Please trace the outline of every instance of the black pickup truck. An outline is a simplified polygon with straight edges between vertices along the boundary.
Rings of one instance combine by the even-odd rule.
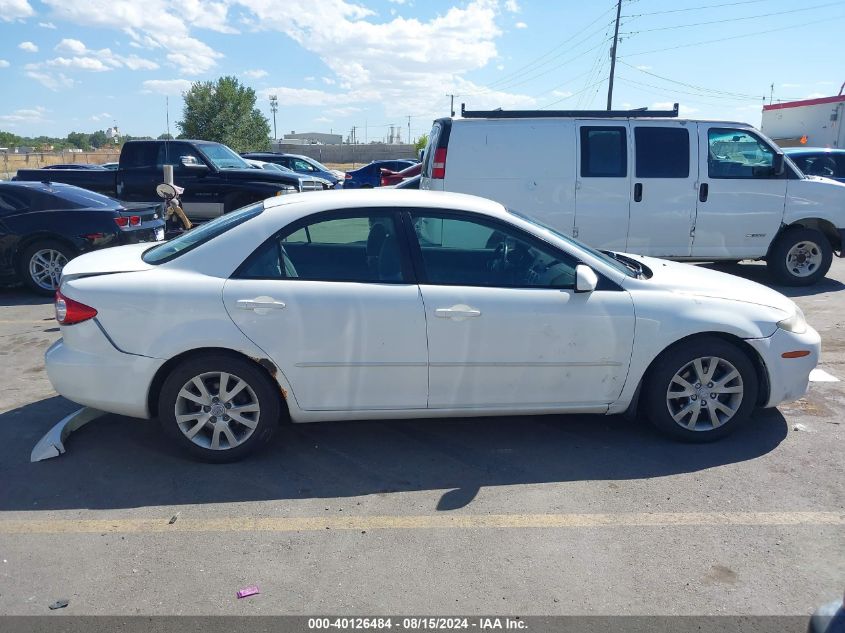
[[[118,170],[62,169],[41,169],[19,170],[13,180],[64,183],[80,187],[115,198],[128,206],[160,202],[155,191],[156,186],[163,182],[163,165],[173,165],[175,184],[185,189],[181,198],[186,214],[192,219],[202,221],[269,197],[302,191],[315,191],[324,189],[321,182],[309,177],[253,168],[227,146],[212,141],[178,140],[127,141],[121,149]]]

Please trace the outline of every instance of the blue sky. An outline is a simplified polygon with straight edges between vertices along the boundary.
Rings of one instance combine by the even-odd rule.
[[[24,135],[65,135],[71,131],[91,131],[117,124],[123,133],[155,136],[166,130],[165,96],[169,96],[172,132],[182,110],[181,93],[193,82],[232,73],[257,90],[259,107],[270,117],[268,95],[279,95],[278,132],[331,130],[345,135],[356,125],[359,140],[380,140],[394,123],[406,137],[410,115],[412,137],[428,130],[433,117],[448,115],[450,93],[470,108],[604,108],[615,1],[519,0],[193,0],[0,0],[0,129]],[[614,107],[665,107],[677,100],[690,117],[742,120],[758,125],[763,96],[785,100],[837,94],[845,78],[841,40],[845,31],[845,3],[813,0],[800,4],[787,0],[623,0]]]

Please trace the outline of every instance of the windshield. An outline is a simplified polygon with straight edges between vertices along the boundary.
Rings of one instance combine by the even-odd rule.
[[[506,209],[509,213],[533,225],[578,248],[588,252],[616,270],[623,273],[628,276],[633,277],[638,276],[632,269],[610,255],[595,249],[573,238],[562,233],[548,225],[512,209]]]
[[[318,170],[326,172],[332,171],[324,165],[318,161],[310,157],[306,157],[302,160],[305,160],[313,166],[317,168]]]
[[[167,262],[224,233],[242,223],[259,215],[264,209],[263,202],[255,204],[224,215],[197,227],[169,241],[156,246],[144,252],[141,258],[144,262],[155,265]]]
[[[251,169],[250,165],[240,156],[226,146],[221,144],[201,144],[196,147],[218,170],[231,169]]]

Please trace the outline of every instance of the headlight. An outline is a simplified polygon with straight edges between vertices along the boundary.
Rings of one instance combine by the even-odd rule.
[[[807,328],[807,323],[804,315],[800,308],[796,304],[795,308],[795,312],[792,316],[777,323],[778,327],[786,331],[799,334],[806,332]]]
[[[297,193],[298,190],[294,187],[290,186],[285,186],[285,187],[277,191],[276,196],[279,196],[289,194]]]

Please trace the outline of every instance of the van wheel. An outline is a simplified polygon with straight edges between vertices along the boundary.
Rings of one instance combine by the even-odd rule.
[[[279,423],[280,400],[278,387],[266,373],[247,360],[221,353],[210,353],[186,360],[175,368],[163,383],[158,404],[159,419],[167,435],[184,450],[203,461],[221,463],[239,460],[268,443]]]
[[[53,295],[58,288],[62,268],[76,255],[65,245],[55,241],[44,241],[32,244],[23,251],[20,261],[20,274],[22,279],[29,288],[39,294],[46,296]]]
[[[767,258],[767,267],[774,278],[780,283],[790,286],[806,286],[814,284],[826,275],[832,263],[832,248],[826,236],[818,230],[796,226],[784,230],[772,247]]]
[[[703,337],[681,342],[666,351],[656,360],[644,386],[644,409],[653,425],[669,436],[686,442],[706,442],[716,440],[732,432],[750,416],[756,404],[758,393],[758,379],[754,366],[746,354],[735,345],[716,337]]]

